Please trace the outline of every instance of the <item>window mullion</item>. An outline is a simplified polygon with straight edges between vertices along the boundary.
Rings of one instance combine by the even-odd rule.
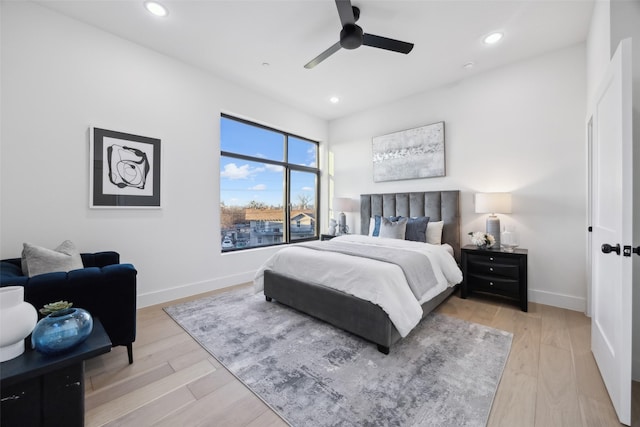
[[[285,206],[285,222],[284,226],[286,238],[286,243],[291,243],[291,198],[290,177],[291,169],[287,166],[285,169],[284,177],[285,181],[283,184],[286,201]]]

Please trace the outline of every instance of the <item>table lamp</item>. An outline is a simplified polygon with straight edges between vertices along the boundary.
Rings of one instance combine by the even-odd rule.
[[[511,193],[476,193],[475,198],[475,213],[489,213],[490,215],[486,221],[486,233],[494,236],[495,240],[494,248],[500,248],[500,221],[496,214],[499,213],[512,213],[512,208]]]
[[[334,212],[340,212],[339,216],[338,225],[338,235],[348,234],[348,229],[346,225],[346,216],[344,212],[351,210],[351,199],[349,198],[337,197],[333,199],[333,206]]]

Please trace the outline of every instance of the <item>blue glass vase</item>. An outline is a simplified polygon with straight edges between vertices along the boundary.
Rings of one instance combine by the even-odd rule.
[[[67,308],[50,314],[39,321],[33,331],[31,340],[33,348],[45,354],[55,354],[63,352],[85,341],[91,333],[93,328],[93,320],[90,314],[86,310],[79,308]]]

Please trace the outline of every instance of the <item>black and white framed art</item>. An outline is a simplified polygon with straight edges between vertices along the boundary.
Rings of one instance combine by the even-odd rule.
[[[90,208],[161,208],[161,140],[159,139],[95,127],[90,127]]]

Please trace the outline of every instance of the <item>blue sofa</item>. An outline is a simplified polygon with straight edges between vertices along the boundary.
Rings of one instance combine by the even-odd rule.
[[[24,299],[38,309],[42,308],[45,304],[61,300],[71,301],[75,307],[86,309],[94,318],[99,318],[111,341],[113,346],[123,345],[127,347],[129,363],[133,363],[132,345],[136,336],[136,278],[137,272],[132,264],[119,264],[120,255],[116,252],[109,251],[104,252],[80,254],[85,268],[66,272],[57,272],[38,275],[31,277],[23,276],[20,258],[7,259],[0,261],[0,287],[20,285],[25,287]]]

